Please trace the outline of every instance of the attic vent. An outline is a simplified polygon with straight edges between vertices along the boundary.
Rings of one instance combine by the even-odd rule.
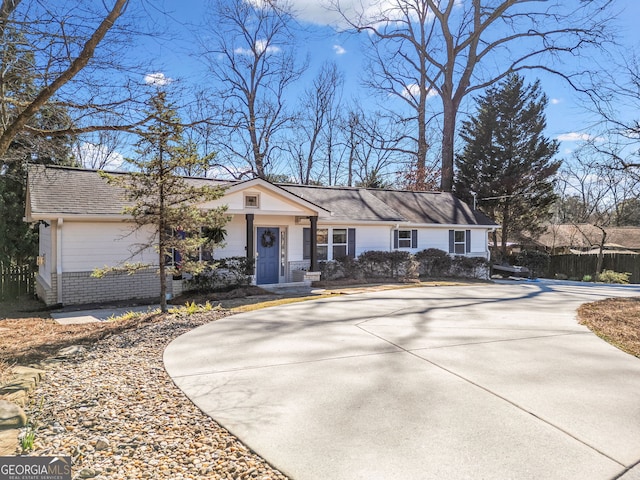
[[[260,198],[258,194],[245,194],[244,197],[244,204],[245,208],[259,208],[260,206]]]

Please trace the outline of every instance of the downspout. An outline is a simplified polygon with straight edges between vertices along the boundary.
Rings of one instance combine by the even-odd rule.
[[[399,230],[400,226],[399,224],[395,224],[397,225],[391,227],[390,230],[390,236],[389,241],[390,239],[389,250],[387,251],[392,252],[394,249],[394,231]]]
[[[309,218],[311,226],[310,233],[310,271],[315,272],[319,271],[318,261],[317,256],[317,228],[318,216],[310,216]]]
[[[254,239],[254,214],[246,214],[246,257],[249,264],[252,264],[251,271],[251,276],[255,278],[256,272],[255,250]]]
[[[56,273],[57,283],[56,281],[57,289],[57,304],[63,304],[63,287],[62,282],[63,280],[62,275],[63,271],[62,266],[62,234],[63,218],[58,218],[56,224]]]

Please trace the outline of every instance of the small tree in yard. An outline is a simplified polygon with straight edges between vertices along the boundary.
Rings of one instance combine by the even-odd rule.
[[[138,245],[132,257],[153,246],[158,251],[158,272],[160,276],[160,303],[162,312],[167,312],[166,291],[166,275],[177,272],[168,261],[177,250],[181,257],[180,271],[196,272],[205,266],[200,261],[191,260],[204,244],[217,242],[200,235],[200,228],[206,228],[220,231],[227,222],[226,207],[202,211],[197,204],[222,197],[223,189],[207,185],[195,185],[178,174],[183,171],[202,166],[210,161],[209,157],[202,158],[186,147],[182,137],[183,127],[173,105],[168,102],[165,92],[159,90],[149,101],[149,116],[151,120],[146,129],[138,132],[140,139],[136,144],[137,158],[126,160],[136,171],[125,175],[103,174],[109,182],[123,188],[131,205],[125,208],[123,213],[131,216],[136,224],[134,230],[144,229],[150,233],[147,242]],[[141,264],[127,265],[123,268],[129,271],[149,267]],[[116,267],[94,271],[94,276],[100,276]]]

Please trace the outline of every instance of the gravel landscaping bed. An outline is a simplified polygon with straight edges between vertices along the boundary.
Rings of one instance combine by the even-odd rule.
[[[223,311],[179,317],[172,315],[130,331],[110,336],[91,346],[68,349],[68,356],[45,362],[46,377],[32,394],[32,401],[25,411],[36,423],[37,431],[33,455],[67,455],[73,458],[73,478],[120,479],[149,478],[194,479],[287,479],[284,475],[273,468],[190,402],[174,384],[164,370],[162,359],[163,350],[170,341],[185,332],[223,316]]]

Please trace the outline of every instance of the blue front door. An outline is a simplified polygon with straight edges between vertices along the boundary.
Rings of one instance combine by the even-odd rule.
[[[257,273],[256,284],[272,284],[279,283],[280,252],[279,229],[271,227],[257,227],[257,252],[256,267]]]

